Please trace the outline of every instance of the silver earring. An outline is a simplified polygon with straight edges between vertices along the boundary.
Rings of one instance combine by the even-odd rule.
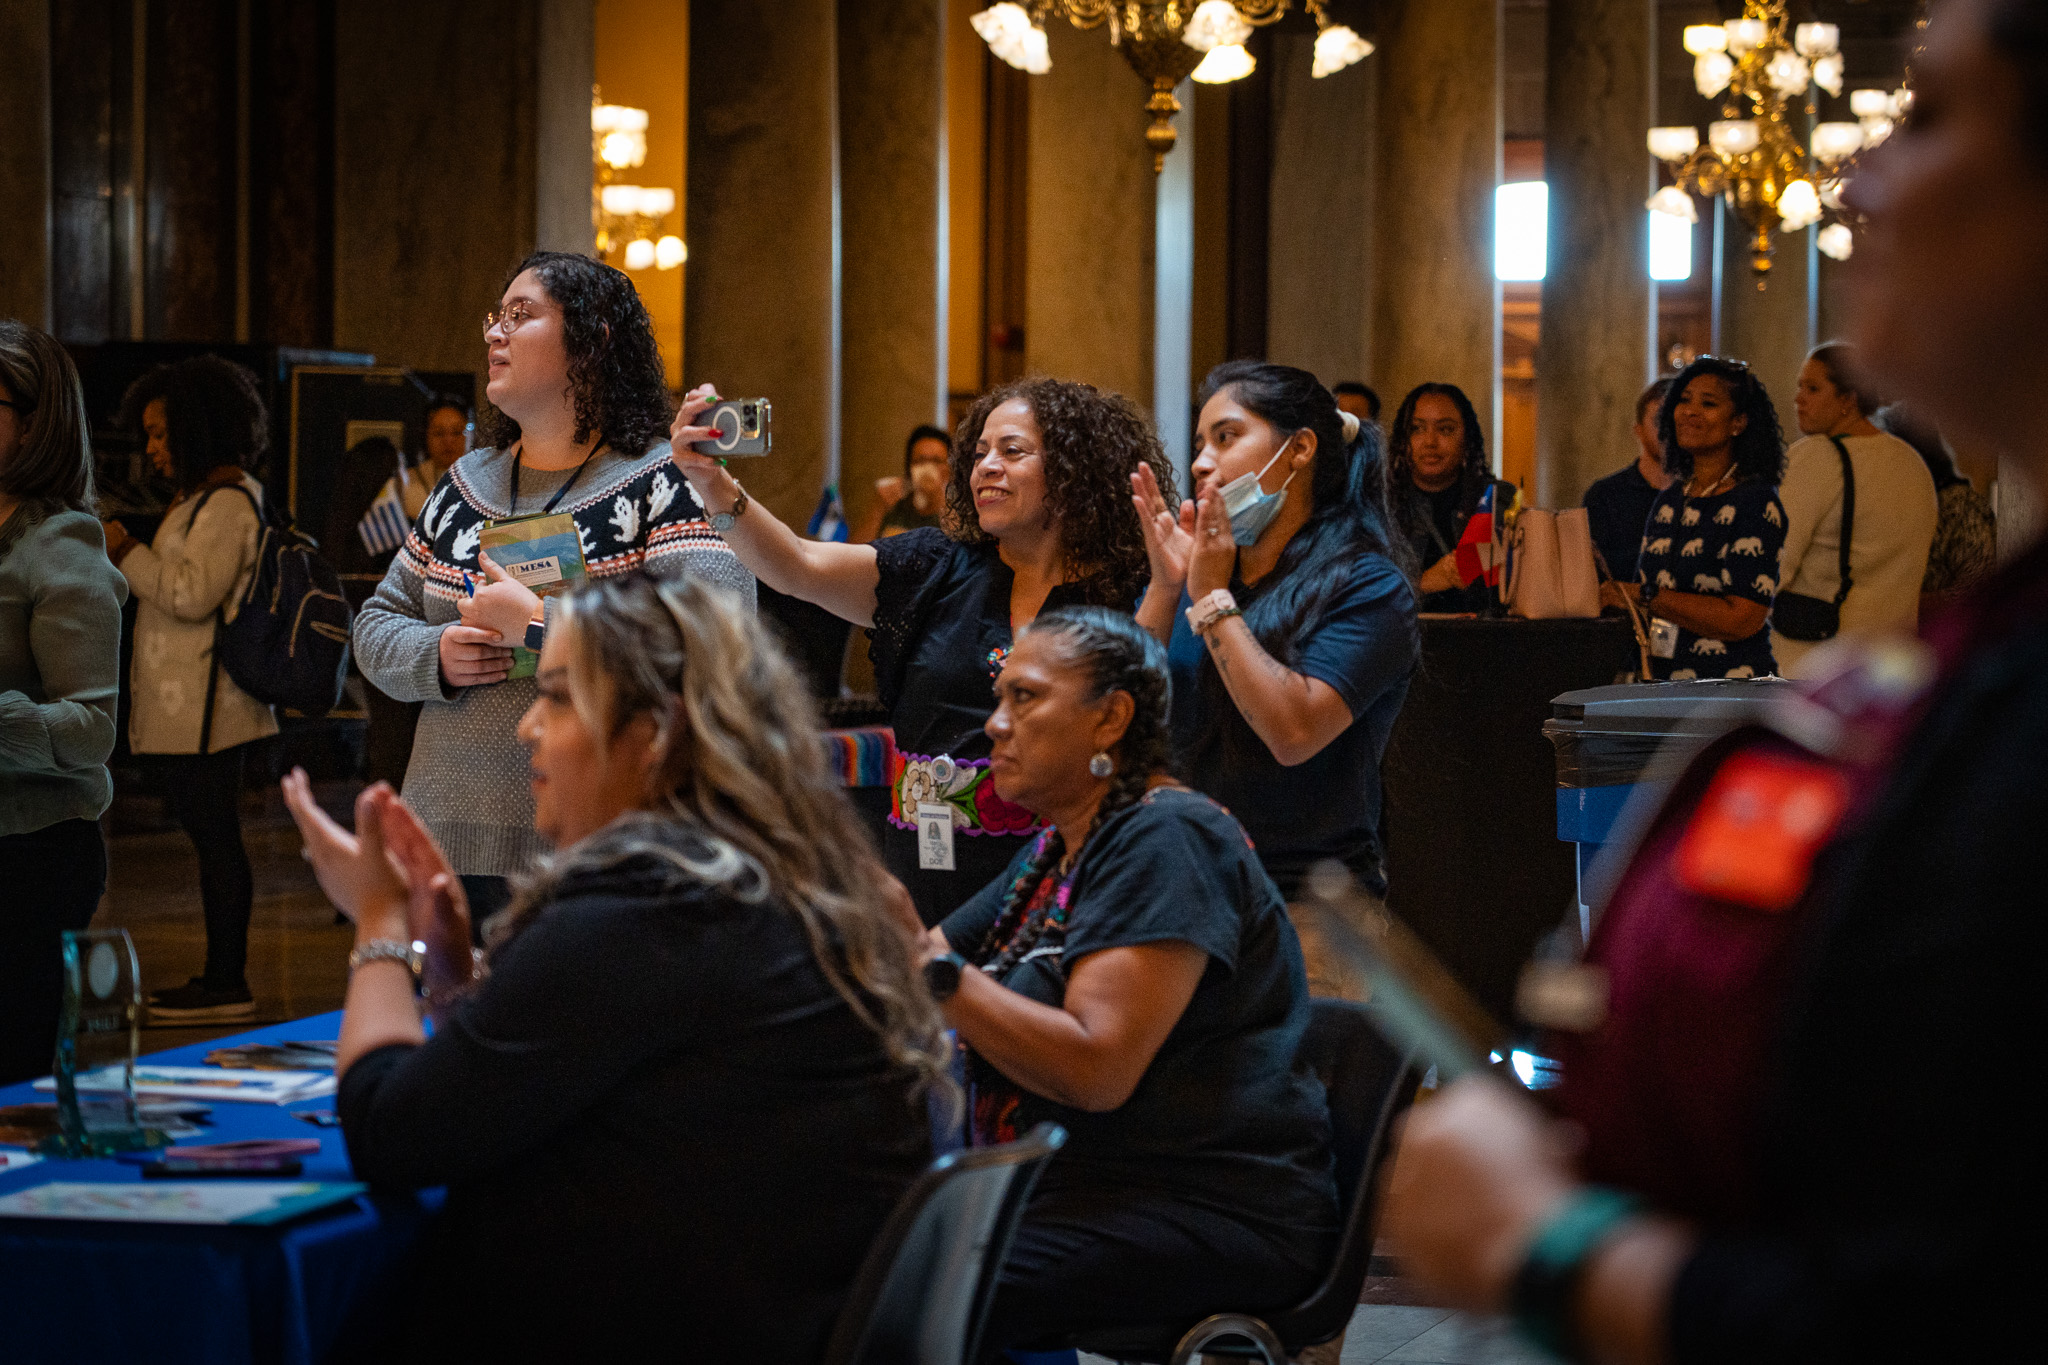
[[[1107,751],[1096,753],[1089,761],[1088,770],[1095,778],[1102,779],[1110,777],[1114,771],[1114,763]]]

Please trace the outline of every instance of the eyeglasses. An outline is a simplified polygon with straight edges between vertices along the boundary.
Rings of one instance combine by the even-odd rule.
[[[487,339],[490,331],[494,328],[498,329],[504,337],[509,338],[526,321],[533,317],[524,303],[515,303],[509,309],[488,311],[483,321],[483,330]]]

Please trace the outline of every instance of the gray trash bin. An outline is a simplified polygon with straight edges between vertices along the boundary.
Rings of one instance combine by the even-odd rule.
[[[1566,692],[1552,699],[1552,716],[1542,728],[1556,751],[1557,838],[1576,845],[1582,932],[1587,928],[1587,873],[1627,804],[1647,790],[1654,799],[1712,739],[1759,715],[1772,697],[1796,690],[1798,684],[1778,678],[1616,685]]]

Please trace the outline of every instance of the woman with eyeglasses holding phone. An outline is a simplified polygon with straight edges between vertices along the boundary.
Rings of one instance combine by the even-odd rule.
[[[397,557],[357,619],[353,643],[363,675],[394,700],[425,702],[403,788],[407,801],[440,842],[463,881],[478,923],[506,903],[509,876],[524,871],[546,845],[533,829],[526,760],[515,726],[534,698],[533,659],[545,634],[551,599],[536,594],[583,576],[607,577],[639,569],[720,583],[752,599],[753,579],[706,521],[703,509],[671,467],[663,435],[670,413],[659,350],[645,309],[626,274],[586,256],[541,251],[521,262],[485,323],[490,404],[479,425],[478,448],[459,458],[425,501]],[[575,539],[561,529],[516,577],[482,548],[486,523],[566,516]]]

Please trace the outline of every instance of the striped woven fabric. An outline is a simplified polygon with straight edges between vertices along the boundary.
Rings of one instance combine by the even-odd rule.
[[[846,787],[885,787],[893,784],[897,761],[897,751],[892,727],[879,725],[846,729],[825,730],[824,737],[828,751],[828,761]]]

